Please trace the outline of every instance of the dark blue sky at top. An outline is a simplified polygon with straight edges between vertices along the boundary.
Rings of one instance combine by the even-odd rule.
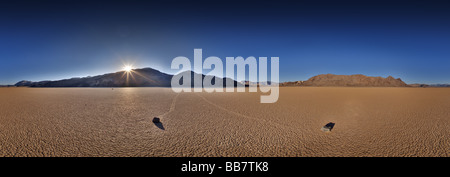
[[[184,56],[193,59],[194,48],[203,48],[203,58],[210,56],[217,56],[223,59],[230,56],[280,57],[280,81],[305,80],[317,74],[361,74],[386,77],[390,75],[396,78],[401,77],[406,83],[450,83],[450,4],[443,1],[265,1],[152,1],[62,1],[1,1],[0,6],[0,84],[13,84],[21,80],[52,80],[102,74],[121,70],[123,63],[132,63],[137,68],[150,67],[169,73],[176,73],[169,68],[173,57]]]

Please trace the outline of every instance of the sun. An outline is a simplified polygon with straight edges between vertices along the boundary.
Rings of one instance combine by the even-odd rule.
[[[124,71],[127,72],[131,72],[133,68],[131,65],[125,65],[123,68]]]

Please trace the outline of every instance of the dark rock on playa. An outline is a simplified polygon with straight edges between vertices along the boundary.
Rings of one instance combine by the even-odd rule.
[[[336,123],[330,122],[329,123],[322,127],[321,130],[325,132],[330,132],[333,128],[335,124]]]
[[[152,121],[154,123],[160,123],[160,119],[158,117],[154,117]]]

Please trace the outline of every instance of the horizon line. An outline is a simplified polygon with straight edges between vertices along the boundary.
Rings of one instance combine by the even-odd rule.
[[[14,83],[8,84],[0,83],[0,86],[13,86],[17,83],[23,81],[39,82],[44,81],[57,81],[70,79],[77,78],[83,78],[94,77],[103,75],[116,73],[121,72],[125,72],[127,71],[120,70],[119,71],[100,74],[92,76],[91,75],[85,76],[76,76],[68,78],[49,80],[51,79],[38,80],[40,81],[22,80],[17,81]],[[357,74],[332,74],[335,75],[348,75],[346,76],[355,75],[363,75],[369,77],[380,77],[385,78],[389,77],[390,76],[396,79],[400,79],[408,85],[415,84],[437,85],[440,84],[450,84],[450,83],[441,83],[443,82],[437,83],[429,83],[425,82],[419,83],[421,82],[406,83],[402,78],[398,77],[397,78],[391,75],[387,76],[387,77],[379,76],[371,76],[359,73],[355,73]],[[209,75],[209,74],[201,73],[194,72],[192,69],[190,70],[179,71],[173,74],[171,73],[164,72],[159,69],[156,69],[148,66],[148,67],[137,68],[133,68],[133,70],[151,69],[162,73],[171,75],[175,75],[182,72],[189,71],[193,72],[197,74]],[[309,79],[309,78],[305,80],[285,80],[283,81],[282,79],[277,83],[290,82],[305,81]],[[258,83],[259,82],[266,82],[269,80],[265,81],[253,81],[245,80],[237,81],[236,79],[232,79],[234,80],[238,82],[244,82],[246,81]],[[333,73],[326,73],[322,74],[317,74],[313,76],[312,77],[320,75],[324,75],[331,74]],[[209,76],[219,77],[220,76],[213,75]],[[220,77],[221,78],[227,78],[231,79],[232,78],[226,77]]]

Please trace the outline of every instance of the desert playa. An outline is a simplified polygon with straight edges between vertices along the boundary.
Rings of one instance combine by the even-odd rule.
[[[273,104],[260,104],[260,93],[175,93],[169,88],[0,88],[0,156],[89,156],[141,156],[158,157],[162,156],[191,157],[242,157],[281,157],[364,156],[429,156],[450,157],[450,88],[336,87],[281,87],[279,101]],[[327,132],[320,130],[330,122],[334,123],[333,129]],[[160,118],[161,123],[156,124],[151,121],[155,117]]]

